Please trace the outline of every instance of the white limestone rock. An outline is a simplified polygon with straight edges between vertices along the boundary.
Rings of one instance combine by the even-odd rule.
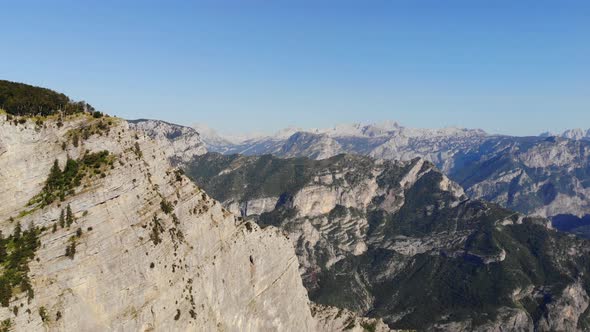
[[[47,227],[40,237],[41,246],[36,253],[36,259],[30,262],[30,276],[35,295],[29,304],[23,294],[16,293],[8,308],[0,308],[0,320],[9,319],[15,331],[103,331],[107,330],[128,331],[190,330],[205,331],[312,331],[316,328],[298,270],[297,258],[289,241],[275,228],[260,229],[254,223],[240,221],[183,176],[178,177],[168,162],[167,143],[139,134],[124,121],[112,118],[108,133],[90,136],[75,147],[67,139],[66,133],[98,120],[81,115],[67,119],[62,127],[57,127],[57,120],[47,119],[41,129],[31,121],[15,126],[0,114],[0,201],[0,228],[4,234],[10,233],[18,221],[25,227],[33,226]],[[106,171],[105,177],[96,176],[83,180],[84,184],[62,202],[55,202],[45,207],[26,206],[30,199],[41,191],[51,166],[56,158],[62,165],[67,157],[77,158],[86,150],[93,152],[107,150],[116,157],[113,168]],[[50,231],[61,211],[69,203],[76,220],[71,227]],[[82,230],[73,260],[65,256],[65,249],[78,227]],[[160,244],[150,240],[156,217],[163,228]],[[163,213],[160,204],[164,198],[174,206],[170,214]],[[49,317],[43,322],[38,312],[43,307]],[[21,307],[17,316],[11,309],[15,306]],[[142,153],[136,154],[136,143]]]
[[[196,155],[201,155],[207,152],[205,145],[202,141],[198,132],[194,128],[169,123],[158,120],[134,120],[129,122],[131,128],[143,133],[153,139],[158,140],[163,147],[163,150],[174,165],[182,165],[187,163]]]

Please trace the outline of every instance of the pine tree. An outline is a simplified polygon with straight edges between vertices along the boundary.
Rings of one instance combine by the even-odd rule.
[[[20,222],[15,226],[15,228],[13,234],[14,239],[17,240],[19,239],[22,233],[22,228]]]
[[[66,247],[65,256],[71,258],[69,259],[73,259],[75,255],[76,251],[76,241],[75,237],[72,236],[70,239],[70,244]]]
[[[61,228],[64,228],[65,224],[65,216],[64,211],[62,208],[59,220],[59,224]]]
[[[0,277],[0,305],[4,307],[8,307],[9,305],[10,300],[12,296],[12,288],[9,281],[5,279],[3,278],[5,277]]]
[[[55,191],[59,190],[63,185],[63,178],[61,170],[59,167],[58,160],[56,159],[51,169],[43,189],[43,205],[47,205],[52,203],[55,199]]]
[[[50,173],[47,179],[47,181],[46,185],[50,192],[56,190],[54,189],[58,189],[61,181],[62,173],[58,163],[58,160],[56,159],[50,171]]]
[[[70,206],[69,203],[67,207],[66,218],[66,223],[68,227],[73,223],[74,219],[72,211]]]
[[[70,186],[74,180],[74,179],[78,173],[79,167],[78,162],[75,160],[68,157],[63,173],[64,183],[68,186]]]

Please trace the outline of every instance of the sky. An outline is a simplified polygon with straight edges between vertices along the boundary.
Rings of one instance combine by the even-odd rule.
[[[590,1],[501,0],[361,1],[247,1],[91,1],[0,1],[0,78],[47,87],[64,93],[77,100],[85,100],[100,110],[128,119],[153,118],[181,124],[204,123],[223,133],[272,132],[284,127],[317,128],[352,122],[368,123],[394,119],[405,126],[431,128],[450,126],[481,128],[491,133],[533,135],[546,131],[558,132],[568,128],[590,128]]]

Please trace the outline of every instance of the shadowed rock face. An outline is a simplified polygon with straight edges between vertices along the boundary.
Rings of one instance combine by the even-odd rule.
[[[495,202],[501,205],[524,213],[550,217],[562,214],[571,214],[581,217],[590,212],[590,173],[590,141],[578,141],[552,137],[548,138],[531,137],[527,138],[513,138],[507,137],[488,141],[474,149],[462,153],[455,158],[455,166],[448,171],[449,176],[461,184],[469,195]]]
[[[251,331],[275,330],[288,331],[313,331],[315,326],[298,270],[298,263],[291,244],[276,228],[261,228],[234,216],[170,165],[167,143],[152,139],[146,130],[134,130],[127,122],[113,118],[94,119],[85,115],[67,117],[59,125],[57,119],[47,118],[41,125],[30,119],[16,125],[0,116],[0,229],[5,237],[13,232],[19,223],[24,230],[37,229],[39,241],[32,260],[26,265],[33,294],[30,298],[15,285],[7,307],[0,307],[0,321],[9,321],[14,330],[24,331],[45,330],[87,331],[124,330],[144,331],[148,330]],[[46,183],[55,160],[59,161],[60,184],[50,188]],[[108,151],[102,165],[86,166],[94,152]],[[60,225],[60,213],[70,209],[67,225]],[[43,201],[53,189],[62,194]],[[78,165],[75,171],[66,171],[65,163]],[[8,266],[3,263],[0,273],[7,271]],[[71,174],[80,176],[68,183]],[[18,249],[8,247],[9,254]]]
[[[419,159],[404,162],[377,160],[366,157],[343,155],[316,161],[304,158],[280,159],[269,156],[254,157],[230,156],[209,153],[195,158],[186,169],[188,175],[227,207],[264,227],[271,225],[283,229],[295,245],[302,277],[311,299],[320,303],[348,309],[363,315],[382,318],[393,328],[459,331],[583,330],[588,328],[588,291],[590,287],[588,259],[589,242],[552,230],[548,220],[528,217],[483,201],[469,199],[458,185],[448,179],[429,162]]]
[[[561,231],[573,233],[585,238],[590,238],[590,215],[586,215],[582,218],[575,216],[566,214],[563,214],[552,217],[552,223],[553,227]]]

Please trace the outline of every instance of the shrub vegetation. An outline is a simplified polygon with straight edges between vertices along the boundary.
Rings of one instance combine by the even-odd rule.
[[[112,165],[112,157],[107,150],[95,153],[86,153],[80,160],[68,159],[62,172],[57,161],[54,162],[42,191],[29,202],[30,204],[41,203],[42,207],[50,204],[58,198],[63,201],[67,195],[74,194],[74,189],[80,185],[85,176],[91,176],[94,174],[100,174],[104,172],[103,166]],[[71,216],[67,216],[68,227],[71,223]],[[60,215],[60,226],[63,226],[63,219]]]
[[[8,307],[12,294],[18,291],[26,292],[30,300],[34,295],[28,275],[29,270],[28,263],[34,257],[36,249],[40,246],[38,236],[41,231],[37,227],[22,231],[21,225],[17,223],[12,235],[5,237],[0,233],[0,304],[4,307]]]

